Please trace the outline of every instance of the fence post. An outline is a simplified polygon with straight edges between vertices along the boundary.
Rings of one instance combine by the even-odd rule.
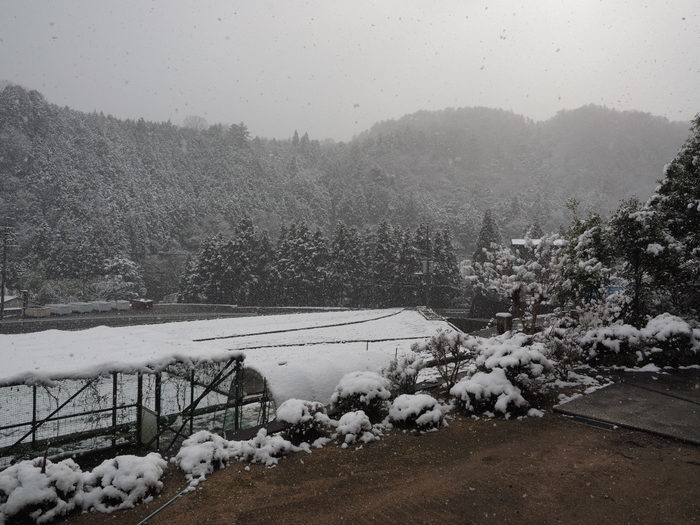
[[[112,377],[112,431],[112,437],[111,441],[113,450],[116,446],[117,430],[117,415],[118,381],[118,374],[115,372],[113,372]]]
[[[160,449],[160,430],[161,404],[161,372],[158,372],[155,376],[155,400],[156,422],[156,444],[155,442],[156,449]]]
[[[242,391],[245,372],[245,368],[239,368],[236,374],[235,379],[235,385],[234,394],[235,398],[234,413],[234,431],[240,430],[240,421],[242,417],[241,411],[242,395]]]
[[[194,401],[195,379],[195,371],[193,367],[190,374],[190,405],[193,405]],[[189,431],[189,435],[193,434],[194,410],[190,410],[190,414]]]
[[[31,438],[32,448],[36,448],[36,439],[37,405],[37,386],[33,385],[32,389],[33,393],[32,410],[32,431]]]
[[[142,416],[143,394],[143,377],[141,371],[137,375],[137,382],[136,405],[136,443],[138,447],[142,447]]]

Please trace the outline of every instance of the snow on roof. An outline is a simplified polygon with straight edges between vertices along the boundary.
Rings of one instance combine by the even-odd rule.
[[[516,246],[524,246],[529,243],[534,246],[540,245],[541,239],[537,238],[538,239],[527,239],[517,238],[515,239],[511,239],[511,245]]]
[[[511,246],[524,246],[528,245],[537,246],[541,243],[541,238],[531,239],[516,238],[511,240]],[[556,246],[566,246],[569,242],[565,239],[555,239],[552,243]]]
[[[112,372],[131,372],[160,370],[175,362],[193,363],[224,360],[241,355],[245,355],[245,366],[256,369],[266,378],[277,403],[293,397],[327,402],[340,378],[348,372],[360,370],[380,371],[396,353],[407,353],[414,341],[433,335],[438,328],[448,328],[448,324],[441,320],[428,321],[415,310],[389,309],[314,313],[234,318],[124,327],[99,327],[81,331],[50,331],[16,335],[0,335],[0,386],[21,383],[39,383],[68,378],[89,378]],[[365,343],[360,340],[392,339],[396,340]]]

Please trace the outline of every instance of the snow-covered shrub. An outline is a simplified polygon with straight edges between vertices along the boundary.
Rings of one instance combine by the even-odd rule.
[[[329,426],[333,426],[330,419],[326,414],[324,405],[322,403],[297,399],[289,399],[281,404],[276,412],[276,419],[289,425],[284,433],[287,439],[297,444],[303,441],[311,443],[318,438],[324,436]]]
[[[185,474],[186,478],[193,487],[203,480],[216,469],[226,466],[230,460],[246,461],[264,464],[268,466],[277,464],[280,457],[291,452],[309,449],[295,446],[289,441],[278,435],[268,435],[266,429],[260,429],[254,439],[242,441],[228,440],[206,431],[197,432],[184,441],[173,461]]]
[[[363,410],[346,412],[338,421],[338,425],[336,431],[338,436],[345,445],[359,441],[365,443],[378,439],[372,432],[372,424],[369,418]]]
[[[639,329],[627,324],[619,324],[590,330],[580,337],[579,343],[592,364],[631,366],[637,366],[653,363],[659,366],[677,366],[697,363],[700,358],[700,329],[694,329],[685,321],[679,317],[664,313],[650,320],[644,328]]]
[[[73,510],[76,506],[75,496],[82,488],[82,473],[79,466],[73,460],[69,459],[54,463],[47,459],[43,471],[44,459],[40,457],[32,460],[23,461],[9,467],[0,473],[0,523],[10,525],[23,523],[46,523]]]
[[[160,480],[168,464],[158,453],[150,453],[144,457],[132,455],[124,455],[106,460],[90,472],[84,475],[83,491],[77,498],[84,510],[94,509],[101,512],[109,512],[122,509],[131,508],[142,502],[147,501],[162,490],[163,484]]]
[[[637,362],[642,360],[644,344],[639,329],[627,324],[619,324],[590,330],[579,338],[579,343],[590,363],[596,365],[611,365],[634,366]]]
[[[390,381],[390,389],[393,395],[408,394],[412,394],[415,392],[418,374],[425,366],[425,361],[415,354],[411,354],[398,356],[391,360],[387,368],[383,371],[383,375]]]
[[[700,364],[700,329],[694,329],[684,320],[668,313],[663,313],[649,321],[645,327],[641,329],[641,333],[648,346],[651,346],[648,356],[659,366],[674,366],[696,364]]]
[[[174,460],[177,466],[184,471],[189,483],[195,485],[206,478],[206,476],[215,470],[223,467],[228,464],[230,457],[229,442],[222,437],[207,431],[199,431],[184,440],[181,447]]]
[[[438,330],[428,341],[414,344],[411,349],[415,353],[428,352],[432,356],[436,364],[437,369],[448,389],[455,384],[464,364],[470,358],[471,343],[476,339],[463,333],[452,330]]]
[[[542,341],[535,341],[535,337],[520,333],[506,334],[489,339],[483,339],[476,345],[477,355],[475,363],[479,371],[488,372],[497,369],[503,370],[506,378],[526,397],[538,391],[541,384],[547,380],[547,373],[553,370],[555,364],[546,356],[547,350]]]
[[[518,415],[527,413],[528,403],[522,395],[520,390],[509,381],[503,369],[494,367],[489,373],[477,372],[469,378],[464,378],[450,389],[450,394],[457,399],[459,405],[466,411],[481,414],[488,412],[493,413],[499,412],[503,415]]]
[[[253,439],[245,441],[229,441],[230,453],[231,457],[239,461],[245,461],[263,464],[268,466],[275,465],[279,462],[279,458],[292,452],[297,452],[304,449],[296,446],[278,434],[268,435],[266,429],[260,429],[257,435]]]
[[[441,406],[436,399],[429,395],[425,394],[402,394],[394,400],[389,411],[389,417],[391,422],[399,426],[413,427],[417,427],[421,429],[438,428],[444,424],[444,413]]]
[[[332,409],[342,413],[353,411],[362,410],[371,420],[376,422],[382,419],[382,415],[385,409],[386,401],[391,397],[389,380],[376,373],[368,371],[364,372],[352,372],[342,377],[331,397]]]
[[[553,365],[552,371],[554,376],[561,380],[566,380],[572,370],[584,364],[586,358],[577,342],[578,332],[574,327],[560,323],[558,326],[549,328],[539,336],[545,347],[544,353]]]

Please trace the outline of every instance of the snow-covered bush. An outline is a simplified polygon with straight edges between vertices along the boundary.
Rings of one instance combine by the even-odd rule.
[[[475,364],[479,371],[486,372],[496,369],[502,369],[508,381],[517,387],[526,397],[538,391],[541,384],[548,380],[547,373],[553,370],[555,364],[546,357],[547,350],[544,344],[533,337],[522,333],[508,334],[509,333],[489,339],[483,339],[475,346],[477,353]]]
[[[650,358],[654,360],[656,365],[665,366],[674,366],[696,364],[700,364],[700,329],[694,329],[684,320],[668,313],[663,313],[649,321],[645,327],[641,329],[641,333],[648,346],[653,346],[649,351]]]
[[[229,441],[229,448],[231,457],[239,461],[245,461],[263,464],[267,466],[275,465],[279,462],[279,458],[290,453],[308,449],[295,446],[291,442],[276,434],[272,435],[267,435],[267,430],[263,428],[259,430],[257,435],[253,439],[244,441]]]
[[[311,443],[318,438],[325,435],[328,427],[332,426],[332,420],[326,415],[324,405],[318,402],[309,401],[297,399],[289,399],[281,404],[276,412],[276,419],[289,425],[285,432],[286,438],[297,444],[303,441]]]
[[[391,422],[399,426],[412,427],[417,427],[421,429],[438,428],[444,424],[444,413],[441,406],[436,399],[429,395],[425,394],[402,394],[394,400],[389,411],[389,417]]]
[[[389,380],[376,373],[368,371],[364,372],[352,372],[342,377],[331,397],[332,409],[342,413],[361,410],[373,421],[380,421],[385,408],[386,402],[391,396]]]
[[[0,524],[47,523],[76,509],[105,512],[132,507],[159,493],[163,485],[160,480],[167,465],[166,461],[157,453],[151,453],[144,457],[128,455],[120,456],[105,461],[90,472],[83,472],[73,460],[67,459],[56,463],[40,458],[20,462],[0,472]]]
[[[526,413],[529,404],[521,394],[520,390],[509,381],[503,369],[494,367],[489,373],[477,372],[469,378],[463,379],[450,389],[450,394],[457,399],[459,405],[466,411],[479,414],[499,412],[503,415],[518,415]]]
[[[412,351],[416,353],[427,352],[432,356],[436,364],[438,372],[445,383],[448,389],[455,384],[464,364],[470,358],[471,344],[475,339],[463,333],[452,330],[439,330],[427,342],[415,343],[412,347]]]
[[[82,473],[79,466],[73,460],[69,459],[54,463],[47,459],[43,470],[44,459],[40,457],[32,460],[23,461],[9,467],[0,473],[0,524],[46,523],[73,510],[76,506],[75,496],[82,488]]]
[[[196,484],[215,470],[223,467],[228,464],[230,456],[229,442],[222,437],[207,431],[199,431],[184,440],[180,449],[174,460],[177,466],[185,472],[186,478],[191,484]]]
[[[644,356],[642,352],[643,346],[640,330],[628,324],[618,324],[590,330],[579,338],[579,342],[589,361],[593,364],[633,366]]]
[[[109,512],[122,509],[131,508],[142,502],[147,501],[162,490],[163,484],[160,480],[168,464],[158,453],[150,453],[144,457],[125,455],[106,460],[90,472],[84,475],[83,492],[76,497],[84,510],[94,509],[101,512]]]
[[[339,438],[346,445],[359,441],[365,443],[378,439],[372,431],[373,428],[369,418],[363,410],[346,412],[338,421],[338,425],[336,431]]]
[[[697,363],[700,358],[700,329],[693,328],[685,321],[679,317],[664,313],[650,320],[644,328],[639,329],[627,324],[618,324],[590,330],[579,338],[579,343],[592,364],[636,366],[653,363],[659,366],[677,366]]]
[[[259,429],[257,436],[250,440],[238,441],[233,440],[229,441],[215,434],[205,431],[197,432],[184,441],[173,461],[185,474],[187,481],[193,486],[204,480],[208,474],[219,468],[223,468],[232,460],[245,461],[264,464],[268,466],[277,464],[281,456],[289,453],[309,449],[295,446],[289,441],[278,435],[268,435],[266,429]]]
[[[414,353],[398,356],[391,360],[387,368],[383,371],[383,375],[389,380],[391,393],[394,395],[407,394],[412,394],[415,392],[418,374],[425,366],[425,361]]]

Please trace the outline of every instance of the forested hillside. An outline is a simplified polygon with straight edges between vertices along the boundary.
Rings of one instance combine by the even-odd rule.
[[[143,275],[151,296],[175,291],[187,255],[196,252],[203,240],[214,234],[231,235],[243,217],[250,217],[257,227],[270,231],[273,241],[283,226],[302,220],[330,235],[339,220],[361,230],[384,221],[411,229],[424,222],[451,230],[458,254],[471,254],[485,209],[490,209],[505,236],[522,235],[534,222],[551,231],[567,223],[564,201],[576,197],[585,208],[608,212],[623,198],[635,194],[645,200],[687,135],[688,125],[641,113],[619,112],[593,106],[560,113],[548,121],[537,123],[507,111],[480,108],[450,109],[438,112],[421,112],[393,121],[379,123],[349,143],[320,142],[297,134],[285,141],[250,137],[244,124],[195,130],[164,123],[124,120],[62,108],[47,102],[40,93],[9,84],[0,93],[0,218],[14,226],[16,245],[9,254],[9,286],[36,288],[44,283],[71,279],[85,283],[128,268]]]

